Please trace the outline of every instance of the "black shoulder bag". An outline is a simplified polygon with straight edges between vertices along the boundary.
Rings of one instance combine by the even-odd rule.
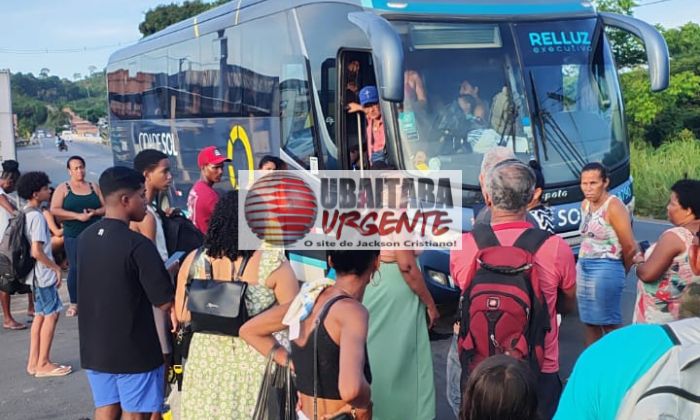
[[[195,279],[189,275],[186,287],[188,309],[191,314],[191,328],[193,332],[202,332],[232,336],[238,336],[240,328],[249,318],[245,300],[245,295],[247,288],[247,283],[239,280],[244,272],[249,259],[249,254],[243,259],[237,274],[228,281],[215,280],[212,276],[212,265],[208,258],[204,259],[206,279]],[[192,264],[196,264],[204,249],[200,247]]]

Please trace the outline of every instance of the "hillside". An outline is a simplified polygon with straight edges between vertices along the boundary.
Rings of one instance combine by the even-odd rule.
[[[69,108],[82,119],[95,123],[101,117],[106,116],[106,84],[104,72],[95,72],[81,79],[76,76],[76,82],[54,76],[49,76],[45,71],[37,77],[30,73],[17,73],[12,75],[12,93],[13,111],[18,115],[18,135],[23,138],[29,138],[37,127],[42,126],[54,131],[60,131],[70,123],[69,116],[62,110]]]

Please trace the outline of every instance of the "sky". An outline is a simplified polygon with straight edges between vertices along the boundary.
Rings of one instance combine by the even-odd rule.
[[[94,65],[99,71],[105,67],[110,54],[121,47],[134,43],[141,37],[138,26],[142,22],[146,11],[161,4],[174,2],[171,0],[0,0],[3,21],[0,27],[0,68],[8,68],[13,72],[33,73],[37,75],[43,67],[50,69],[50,74],[72,79],[77,72],[83,76],[89,73],[89,68]],[[700,2],[696,0],[637,0],[642,4],[650,4],[636,9],[635,16],[654,24],[659,23],[668,28],[679,26],[690,21],[700,23]]]

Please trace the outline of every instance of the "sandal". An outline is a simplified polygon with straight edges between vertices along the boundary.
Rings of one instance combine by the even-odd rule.
[[[73,304],[72,303],[66,311],[65,316],[68,317],[74,317],[78,315],[78,310],[77,305]]]
[[[15,323],[8,325],[3,324],[3,328],[9,330],[22,330],[27,329],[27,326],[24,324],[19,323],[15,321]]]
[[[72,373],[72,366],[66,366],[60,365],[50,371],[46,372],[36,372],[34,376],[37,378],[52,377],[58,377],[65,376]]]

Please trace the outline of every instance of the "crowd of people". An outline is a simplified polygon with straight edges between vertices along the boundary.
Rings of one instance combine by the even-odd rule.
[[[204,236],[202,244],[173,261],[165,224],[175,211],[160,204],[172,181],[169,157],[158,150],[143,150],[134,158],[134,168],[114,167],[104,170],[96,184],[85,179],[85,159],[74,155],[67,160],[68,180],[51,191],[49,178],[43,171],[20,174],[17,162],[5,160],[0,178],[0,229],[7,230],[14,218],[25,217],[25,231],[36,265],[27,279],[32,321],[26,372],[38,378],[70,375],[74,368],[51,359],[51,346],[62,305],[59,293],[65,269],[70,300],[65,316],[78,316],[81,366],[87,373],[98,419],[162,417],[168,389],[171,408],[182,419],[221,418],[249,419],[256,410],[269,358],[283,367],[293,363],[298,400],[295,405],[298,418],[436,419],[436,395],[429,332],[440,316],[418,266],[418,251],[376,250],[328,250],[328,264],[336,276],[299,283],[284,251],[267,245],[255,251],[243,251],[238,242],[238,192],[219,193],[215,188],[229,159],[213,146],[202,149],[197,157],[201,176],[188,195],[188,215]],[[659,365],[678,356],[677,348],[692,349],[700,326],[700,181],[683,179],[669,189],[668,220],[672,225],[652,246],[635,241],[628,207],[609,190],[610,179],[605,166],[592,162],[581,169],[582,214],[579,258],[554,230],[552,212],[541,197],[546,183],[538,163],[521,163],[509,148],[496,147],[485,153],[479,178],[485,206],[450,257],[450,275],[463,294],[447,359],[446,399],[458,419],[527,418],[610,418],[639,409],[628,395],[643,395],[645,384],[660,382]],[[562,317],[577,311],[584,328],[585,349],[567,382],[560,378],[559,326]],[[493,274],[500,268],[485,264],[503,249],[510,253],[505,265],[523,256],[529,263],[508,272],[525,280],[525,286],[511,279],[504,294]],[[638,277],[633,326],[623,327],[622,293],[629,270]],[[180,393],[169,379],[181,364],[172,361],[182,342],[173,333],[189,336]],[[380,138],[368,136],[367,158],[375,169],[387,166]],[[214,290],[227,290],[226,303],[235,315],[221,315],[217,304],[203,311],[201,297],[220,299]],[[27,328],[11,316],[8,293],[1,293],[4,329]],[[264,156],[257,168],[268,172],[287,168],[280,158]],[[508,311],[509,298],[527,310],[524,322]],[[373,91],[359,90],[359,100],[373,107]],[[667,367],[664,374],[684,378],[690,374]],[[26,204],[23,208],[8,195],[15,190]],[[528,299],[512,299],[523,286]],[[479,295],[489,295],[481,309]]]

